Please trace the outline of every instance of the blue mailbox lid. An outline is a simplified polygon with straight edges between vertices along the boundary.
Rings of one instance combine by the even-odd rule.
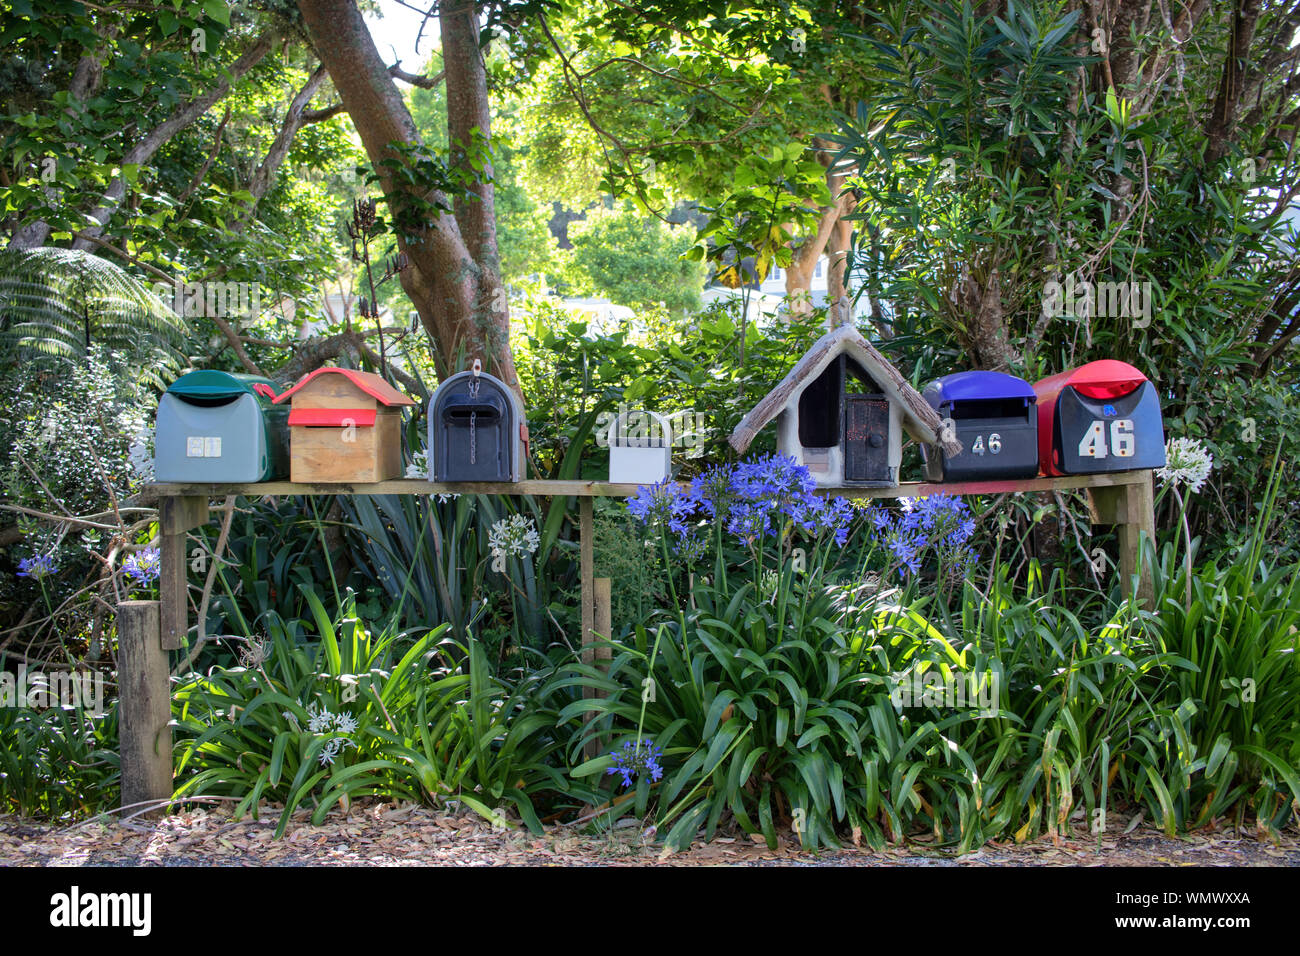
[[[1018,377],[995,371],[977,370],[950,374],[931,383],[925,388],[924,395],[932,407],[964,401],[1023,398],[1032,403],[1037,399],[1032,385]]]

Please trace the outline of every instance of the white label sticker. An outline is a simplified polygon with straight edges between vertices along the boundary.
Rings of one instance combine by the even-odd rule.
[[[204,443],[205,441],[203,437],[187,436],[187,457],[204,457]]]
[[[206,437],[204,440],[204,457],[213,458],[217,458],[221,457],[221,447],[222,439],[219,437]]]

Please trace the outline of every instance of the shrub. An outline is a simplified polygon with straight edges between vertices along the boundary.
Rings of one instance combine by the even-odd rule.
[[[533,798],[569,789],[561,771],[551,764],[554,718],[533,706],[535,677],[523,677],[516,688],[491,677],[477,641],[459,647],[447,639],[448,625],[441,625],[410,642],[392,624],[376,635],[359,620],[350,593],[333,620],[309,587],[301,590],[313,614],[318,644],[296,644],[278,614],[267,614],[268,640],[247,640],[240,665],[186,678],[173,696],[178,736],[177,799],[198,794],[236,796],[235,814],[258,813],[264,800],[282,804],[277,832],[282,834],[295,808],[311,804],[315,824],[333,807],[367,795],[397,801],[458,802],[495,821],[504,821],[498,807],[510,804],[531,827],[540,828]]]

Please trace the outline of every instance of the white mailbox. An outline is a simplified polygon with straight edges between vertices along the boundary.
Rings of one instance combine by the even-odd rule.
[[[610,482],[649,485],[666,480],[671,473],[671,452],[673,441],[671,426],[663,415],[644,410],[622,412],[611,424],[609,435],[610,463]]]

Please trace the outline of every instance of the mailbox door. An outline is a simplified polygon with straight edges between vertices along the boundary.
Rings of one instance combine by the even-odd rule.
[[[503,403],[467,403],[462,404],[450,403],[442,409],[433,425],[438,430],[435,462],[436,480],[452,482],[465,481],[512,481],[506,437],[513,424],[509,412],[500,407]]]
[[[1054,453],[1063,472],[1067,474],[1087,474],[1163,467],[1166,462],[1162,418],[1154,385],[1148,380],[1126,395],[1104,398],[1090,398],[1070,387],[1062,388],[1055,417]]]
[[[268,447],[267,436],[261,405],[253,395],[245,393],[220,405],[195,405],[170,392],[160,398],[155,438],[155,476],[158,481],[216,483],[241,483],[267,480],[272,474],[274,449]]]
[[[845,395],[844,400],[844,479],[853,482],[890,482],[889,451],[889,430],[890,418],[888,401],[882,397],[854,395]]]
[[[943,479],[949,481],[1035,477],[1038,472],[1038,450],[1036,416],[1028,418],[961,419],[956,421],[955,432],[964,449],[959,455],[951,457],[939,450],[944,466]]]

